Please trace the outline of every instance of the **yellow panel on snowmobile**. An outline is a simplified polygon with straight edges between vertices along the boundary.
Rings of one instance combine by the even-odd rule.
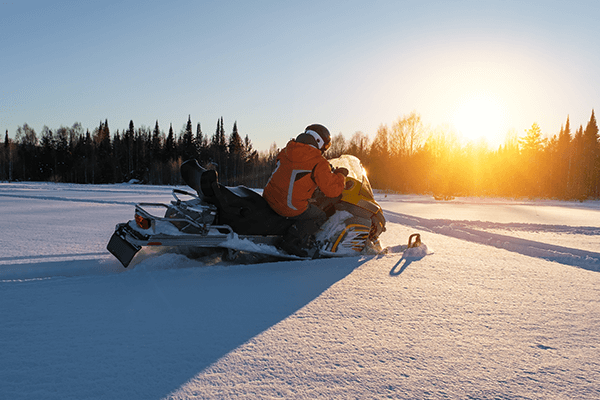
[[[369,235],[369,227],[359,224],[350,224],[340,233],[337,239],[334,243],[331,249],[332,252],[339,252],[351,250],[360,253],[364,248]],[[339,251],[338,246],[343,246],[345,250]]]
[[[380,206],[374,201],[370,187],[367,188],[363,187],[363,182],[360,181],[352,177],[346,177],[346,185],[342,193],[342,201],[352,204],[367,210],[374,214],[375,214],[381,210]]]

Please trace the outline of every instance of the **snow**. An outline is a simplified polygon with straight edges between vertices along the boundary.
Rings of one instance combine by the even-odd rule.
[[[143,250],[126,270],[104,249],[116,224],[131,219],[135,202],[170,202],[170,187],[135,185],[79,185],[36,183],[0,183],[0,398],[91,399],[374,398],[585,399],[600,398],[600,201],[574,202],[465,198],[438,203],[432,197],[376,194],[389,223],[381,239],[383,247],[405,244],[410,234],[419,231],[428,249],[374,256],[266,263],[247,257],[238,265],[207,254],[183,254],[167,248]]]

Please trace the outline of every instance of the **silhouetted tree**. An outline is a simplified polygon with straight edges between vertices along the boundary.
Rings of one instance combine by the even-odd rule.
[[[176,158],[175,139],[172,124],[170,124],[170,126],[168,134],[166,139],[164,151],[165,155],[165,161],[168,162],[173,160]]]
[[[228,181],[233,185],[237,185],[243,173],[244,157],[244,144],[239,134],[236,121],[234,123],[232,132],[229,138],[228,147],[228,173],[229,171]]]
[[[446,128],[424,129],[419,115],[414,112],[399,119],[389,128],[382,123],[372,141],[363,132],[355,132],[348,142],[341,133],[333,137],[332,146],[326,155],[330,158],[347,152],[359,157],[367,169],[374,187],[408,193],[432,193],[438,198],[450,198],[455,195],[538,196],[581,199],[600,196],[600,148],[598,126],[593,109],[590,120],[572,134],[570,117],[557,134],[545,139],[538,124],[533,124],[520,141],[516,132],[508,132],[506,142],[495,151],[473,144],[462,145],[453,131]],[[128,128],[111,136],[107,120],[102,121],[92,134],[76,122],[73,127],[43,128],[39,137],[33,128],[25,124],[17,129],[15,142],[10,140],[7,129],[0,151],[0,179],[41,180],[88,183],[118,182],[135,178],[151,183],[180,184],[179,166],[183,158],[197,158],[205,167],[217,169],[222,183],[263,187],[271,174],[278,149],[274,142],[267,151],[260,152],[254,149],[248,134],[242,139],[235,121],[231,135],[225,135],[223,117],[219,118],[214,136],[204,135],[199,122],[193,136],[191,118],[189,114],[187,122],[176,137],[170,124],[168,137],[161,131],[157,120],[153,130],[143,126],[137,129],[131,120]]]
[[[94,144],[97,149],[95,162],[97,166],[96,183],[107,183],[114,182],[114,173],[111,142],[110,131],[108,126],[108,122],[106,119],[105,123],[100,122],[100,124],[94,135]],[[130,127],[133,128],[133,122],[131,122]]]
[[[39,154],[38,145],[38,140],[37,135],[34,129],[30,127],[26,123],[16,129],[16,140],[18,149],[17,154],[21,165],[21,179],[26,180],[35,180],[40,179],[38,158]]]
[[[8,131],[7,129],[4,138],[4,142],[0,151],[0,181],[8,180],[8,164],[9,142]]]
[[[582,149],[583,151],[581,155],[584,168],[585,171],[583,183],[586,190],[584,194],[587,197],[600,195],[599,185],[600,171],[599,159],[600,151],[598,140],[598,127],[594,112],[593,110],[589,121],[582,135],[583,146]]]
[[[183,160],[187,160],[195,157],[196,153],[196,146],[194,142],[194,138],[192,130],[191,114],[190,116],[189,114],[187,123],[184,131],[182,135],[182,140],[179,153],[181,154]]]
[[[194,157],[201,163],[199,164],[204,164],[209,158],[209,147],[208,140],[207,136],[203,134],[200,123],[198,123],[196,128],[195,145],[196,153]]]
[[[553,167],[555,179],[553,186],[555,195],[562,198],[568,198],[569,187],[571,186],[570,181],[571,159],[571,142],[570,121],[568,116],[564,128],[562,126],[556,143],[556,149],[555,158],[553,163]]]
[[[225,131],[223,125],[223,116],[217,122],[217,126],[214,134],[211,140],[210,148],[211,150],[211,159],[212,163],[216,166],[216,169],[219,175],[224,178],[226,177],[225,170],[226,170],[227,150],[227,145],[225,135]]]

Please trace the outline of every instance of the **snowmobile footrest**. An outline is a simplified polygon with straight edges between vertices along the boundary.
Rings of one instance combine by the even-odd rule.
[[[107,250],[115,256],[122,264],[126,269],[129,264],[135,255],[142,247],[129,243],[122,235],[124,235],[118,230],[113,233],[107,246]]]

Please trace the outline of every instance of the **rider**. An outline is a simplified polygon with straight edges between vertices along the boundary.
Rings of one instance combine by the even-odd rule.
[[[296,221],[285,235],[280,247],[289,253],[304,257],[315,255],[316,250],[313,245],[314,239],[313,235],[326,220],[326,213],[321,209],[308,201],[318,187],[326,197],[333,198],[341,196],[348,170],[344,168],[334,170],[323,154],[331,145],[331,137],[327,128],[317,123],[306,127],[305,131],[287,143],[286,147],[278,154],[276,167],[263,191],[263,196],[274,210],[279,214]]]

